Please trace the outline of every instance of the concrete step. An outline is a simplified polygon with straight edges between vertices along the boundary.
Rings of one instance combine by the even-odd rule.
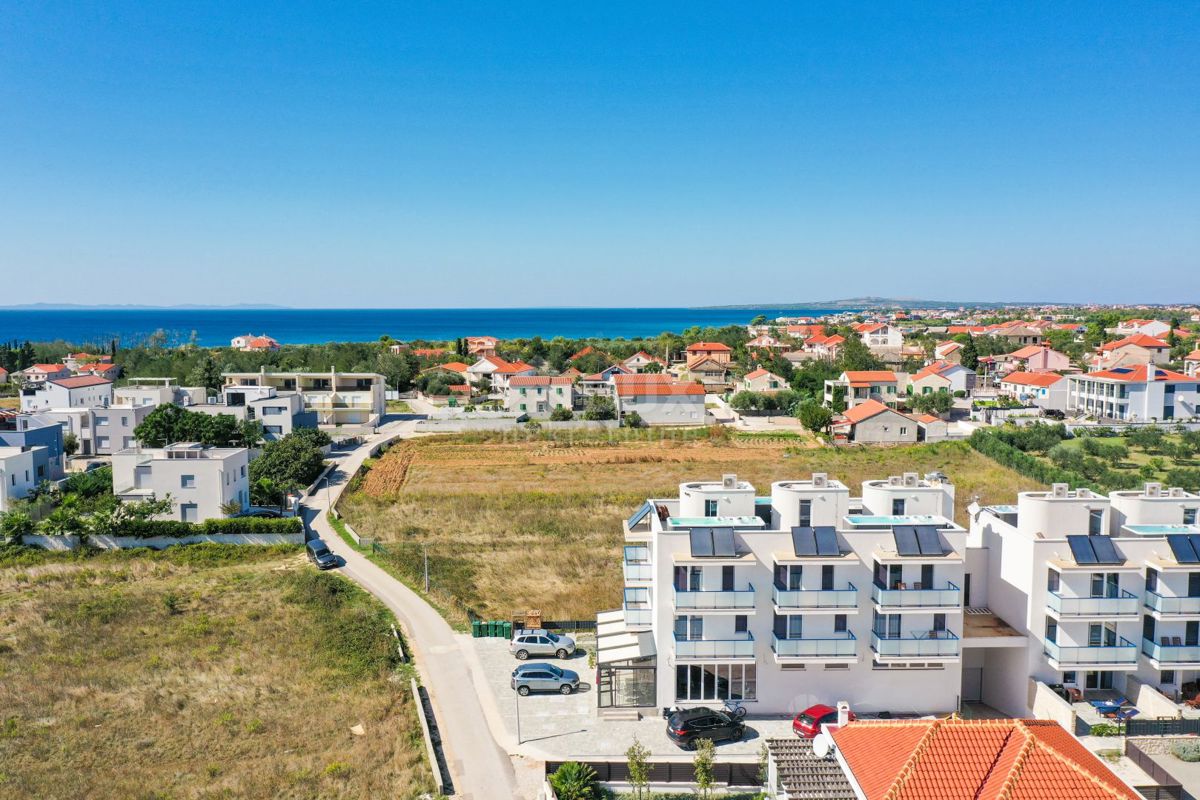
[[[622,721],[639,721],[643,718],[641,712],[635,708],[605,708],[603,709],[598,709],[598,717],[605,720]]]

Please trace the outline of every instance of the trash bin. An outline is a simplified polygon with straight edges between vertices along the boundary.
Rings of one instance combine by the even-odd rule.
[[[499,634],[497,623],[494,621],[489,621],[487,624],[487,636],[495,638]]]
[[[512,636],[512,623],[509,621],[503,621],[502,624],[502,634],[503,638],[511,640]]]
[[[481,638],[482,634],[481,629],[481,624],[479,620],[472,620],[471,624],[472,634],[473,638]]]

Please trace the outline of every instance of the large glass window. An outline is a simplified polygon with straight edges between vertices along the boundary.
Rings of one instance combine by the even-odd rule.
[[[676,666],[676,701],[702,701],[755,700],[757,687],[756,664],[686,664]]]

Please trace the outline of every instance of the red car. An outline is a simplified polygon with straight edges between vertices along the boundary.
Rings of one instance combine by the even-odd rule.
[[[836,709],[823,704],[817,704],[796,715],[792,724],[793,731],[800,737],[811,739],[816,737],[822,725],[836,724],[838,715]],[[854,720],[855,716],[853,712],[849,712],[849,720]]]

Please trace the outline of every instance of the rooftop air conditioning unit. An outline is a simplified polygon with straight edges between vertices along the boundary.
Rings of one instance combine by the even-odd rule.
[[[902,476],[889,476],[888,480],[889,486],[902,486]]]
[[[1068,495],[1069,485],[1065,483],[1056,483],[1052,485],[1052,496],[1055,498],[1066,498]]]
[[[737,479],[736,474],[725,474],[722,478],[722,487],[725,489],[735,489],[737,485]]]
[[[812,478],[812,485],[816,488],[825,488],[828,484],[827,473],[813,473]]]
[[[914,487],[918,486],[918,477],[917,473],[904,473],[903,478],[903,483],[905,487]]]
[[[1156,498],[1162,496],[1162,484],[1158,482],[1148,482],[1144,484],[1144,493],[1146,497]]]
[[[1184,497],[1186,493],[1182,488],[1178,487],[1173,487],[1169,489],[1169,496],[1175,498]]]

